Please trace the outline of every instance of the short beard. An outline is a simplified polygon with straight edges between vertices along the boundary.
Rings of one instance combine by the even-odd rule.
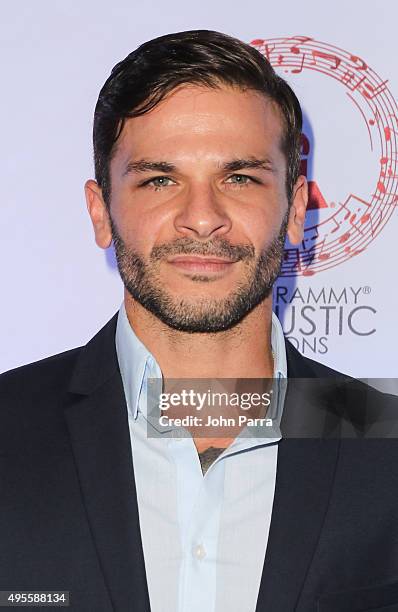
[[[273,286],[280,272],[283,259],[288,220],[288,210],[277,235],[256,259],[253,245],[232,245],[224,239],[219,238],[203,243],[184,237],[163,245],[153,247],[147,262],[134,250],[126,246],[110,217],[113,241],[119,272],[125,286],[131,297],[170,328],[187,333],[213,333],[228,330],[235,326],[259,304],[271,294]],[[159,266],[164,258],[181,254],[193,254],[205,256],[222,257],[236,261],[241,260],[246,266],[246,277],[227,297],[220,299],[206,297],[204,288],[204,296],[191,302],[182,297],[176,298],[163,287],[159,275]],[[191,281],[204,283],[214,281],[210,276],[198,274],[191,276]]]

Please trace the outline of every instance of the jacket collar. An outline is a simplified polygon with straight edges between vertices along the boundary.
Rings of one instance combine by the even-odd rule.
[[[119,370],[115,345],[115,336],[118,313],[116,312],[113,316],[81,350],[69,385],[69,392],[86,395],[91,393],[114,375]]]

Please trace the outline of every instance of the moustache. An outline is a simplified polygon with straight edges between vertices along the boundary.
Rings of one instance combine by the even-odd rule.
[[[158,261],[166,257],[177,255],[196,255],[212,257],[217,257],[229,259],[237,261],[237,260],[254,258],[255,252],[253,245],[241,244],[232,245],[227,241],[223,239],[218,239],[217,241],[201,242],[191,240],[188,238],[183,238],[167,243],[153,247],[149,258],[154,261]]]

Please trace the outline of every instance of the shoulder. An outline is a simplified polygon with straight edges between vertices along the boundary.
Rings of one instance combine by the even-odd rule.
[[[71,404],[78,401],[82,394],[96,383],[96,375],[99,380],[106,380],[117,368],[117,363],[114,338],[117,317],[116,313],[87,344],[47,357],[38,361],[21,366],[0,374],[0,449],[8,448],[11,453],[34,448],[35,452],[48,447],[51,439],[61,439],[65,434],[66,426],[64,412]]]
[[[28,452],[28,449],[43,450],[49,447],[48,440],[60,439],[60,433],[64,429],[63,418],[63,410],[68,399],[68,386],[77,358],[81,350],[81,346],[8,371],[0,374],[0,447],[3,452],[15,453]]]
[[[304,356],[297,350],[289,340],[285,339],[288,368],[288,376],[310,378],[330,378],[332,377],[340,379],[352,379],[351,377],[341,372],[314,360]]]
[[[65,386],[72,372],[79,354],[83,347],[78,347],[62,352],[28,364],[23,365],[0,374],[0,396],[2,400],[11,395],[17,397],[40,390],[55,388],[59,389]]]
[[[333,415],[347,425],[346,432],[347,437],[382,438],[398,438],[398,397],[389,393],[385,393],[362,381],[302,355],[286,340],[286,347],[288,359],[288,376],[293,385],[294,391],[300,390],[302,396],[314,404],[326,414]]]
[[[47,460],[52,453],[59,454],[62,448],[67,448],[67,440],[63,413],[69,397],[68,390],[69,382],[77,359],[82,347],[78,347],[10,370],[0,375],[0,451],[3,458],[10,457],[21,457],[27,455],[32,458],[43,456]]]
[[[87,370],[89,365],[93,369],[99,367],[102,358],[109,361],[113,355],[115,342],[114,341],[117,317],[117,313],[85,344],[45,358],[7,371],[0,374],[0,405],[7,396],[21,397],[40,392],[41,396],[46,393],[59,392],[67,388],[78,362],[87,350],[91,361],[81,364],[83,371]]]

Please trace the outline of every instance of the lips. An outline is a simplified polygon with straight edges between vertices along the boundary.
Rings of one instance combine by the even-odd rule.
[[[170,264],[183,270],[191,271],[214,272],[221,272],[230,268],[236,262],[232,260],[213,257],[185,256],[179,256],[168,260]]]
[[[184,256],[180,256],[168,260],[172,263],[177,263],[181,262],[186,263],[235,263],[231,260],[214,257]]]

